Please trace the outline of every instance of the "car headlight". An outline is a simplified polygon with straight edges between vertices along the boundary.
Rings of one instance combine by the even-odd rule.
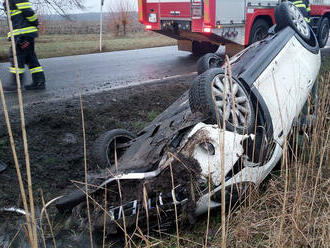
[[[157,14],[155,13],[149,13],[148,18],[149,16],[149,22],[152,23],[156,23],[157,21]]]

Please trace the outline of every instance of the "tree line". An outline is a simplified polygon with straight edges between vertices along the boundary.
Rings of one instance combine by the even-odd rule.
[[[85,9],[85,0],[30,0],[37,12],[48,13],[56,13],[63,16],[67,15],[68,12],[73,10],[80,9]],[[4,15],[4,9],[2,5],[0,7],[2,13],[0,14]]]
[[[39,16],[40,20],[40,29],[41,33],[52,34],[59,33],[57,34],[80,33],[84,34],[89,33],[97,33],[99,26],[98,22],[75,21],[70,19],[70,15],[68,14],[74,10],[84,10],[86,0],[30,0]],[[108,7],[103,11],[105,12],[104,19],[106,29],[104,30],[111,33],[115,36],[123,35],[124,36],[129,32],[138,32],[143,30],[143,26],[138,23],[137,16],[136,0],[107,0],[106,2]],[[2,13],[3,20],[0,20],[0,34],[2,35],[7,32],[4,10],[1,5],[0,18]],[[49,13],[60,15],[64,18],[62,21],[50,21],[46,18]],[[97,0],[94,4],[98,4]],[[57,25],[61,25],[61,27],[57,27]]]

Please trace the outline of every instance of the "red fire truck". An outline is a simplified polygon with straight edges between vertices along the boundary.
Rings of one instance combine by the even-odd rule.
[[[275,8],[282,0],[138,0],[139,6],[139,21],[144,24],[146,29],[154,31],[178,40],[178,49],[195,53],[213,52],[219,45],[226,45],[226,48],[229,53],[235,53],[250,44],[264,38],[267,34],[268,30],[275,22]],[[311,24],[315,33],[316,33],[321,47],[326,45],[329,35],[330,9],[330,0],[311,0]]]

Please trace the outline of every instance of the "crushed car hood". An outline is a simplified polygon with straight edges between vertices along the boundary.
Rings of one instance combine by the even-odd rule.
[[[185,130],[190,128],[199,123],[204,121],[205,119],[202,114],[196,113],[192,113],[189,106],[188,92],[186,92],[173,104],[153,121],[153,122],[140,132],[137,138],[131,142],[132,144],[120,159],[118,163],[121,172],[128,173],[133,171],[136,172],[146,172],[155,169],[158,165],[162,157],[166,150],[176,149],[179,145],[185,133]]]

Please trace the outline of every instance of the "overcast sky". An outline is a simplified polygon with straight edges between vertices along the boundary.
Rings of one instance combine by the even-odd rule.
[[[84,12],[98,12],[100,9],[100,0],[86,0],[86,11]],[[107,3],[106,0],[105,1],[105,6],[104,6],[106,9],[107,5],[106,7]]]
[[[101,0],[85,0],[85,2],[86,10],[83,12],[99,12],[100,10],[100,4]],[[115,3],[121,1],[121,0],[104,0],[104,5],[103,7],[105,11],[109,9],[109,5],[112,3]],[[132,1],[135,5],[136,7],[138,0],[122,0],[124,1]]]

